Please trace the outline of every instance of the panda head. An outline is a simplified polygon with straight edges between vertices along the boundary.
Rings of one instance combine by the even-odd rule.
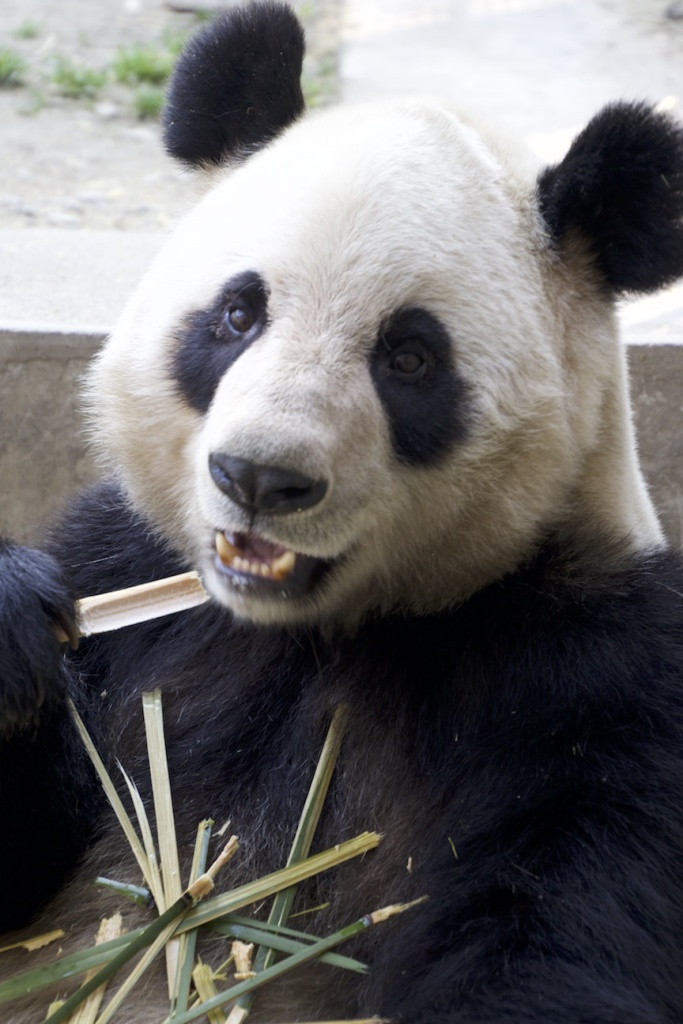
[[[171,155],[205,173],[210,189],[159,254],[93,369],[90,394],[97,435],[134,506],[202,572],[213,595],[237,614],[261,623],[351,623],[372,610],[435,611],[459,601],[528,558],[551,532],[577,539],[594,534],[623,537],[637,549],[662,542],[637,464],[614,312],[615,297],[626,291],[650,291],[683,274],[683,134],[669,118],[638,104],[609,106],[591,122],[559,165],[540,171],[523,147],[445,104],[415,100],[304,114],[299,81],[304,41],[290,9],[268,2],[231,10],[203,26],[181,58],[169,92],[165,132]]]

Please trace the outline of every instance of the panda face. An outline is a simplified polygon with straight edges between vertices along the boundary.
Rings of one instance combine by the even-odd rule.
[[[516,564],[555,520],[578,480],[583,454],[593,443],[614,341],[610,306],[585,273],[558,274],[532,201],[533,175],[508,145],[485,139],[452,112],[436,105],[408,103],[309,116],[238,168],[224,173],[180,227],[151,270],[92,372],[92,401],[96,422],[108,424],[103,443],[135,504],[200,569],[212,594],[238,614],[260,622],[351,622],[372,608],[431,611],[455,602]]]

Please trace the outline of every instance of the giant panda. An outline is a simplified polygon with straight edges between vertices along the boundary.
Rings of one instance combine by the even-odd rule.
[[[415,1024],[672,1024],[683,1019],[683,567],[663,536],[639,469],[614,308],[621,294],[651,292],[683,274],[683,132],[671,118],[640,103],[616,103],[597,113],[558,165],[542,168],[518,141],[443,101],[412,99],[306,113],[301,95],[302,32],[291,10],[269,0],[221,13],[200,29],[180,58],[168,95],[164,132],[169,153],[205,181],[206,191],[157,257],[91,370],[87,390],[93,433],[109,476],[73,502],[35,551],[4,542],[0,551],[1,917],[8,943],[59,926],[64,952],[90,945],[99,917],[122,909],[128,929],[151,916],[91,884],[97,874],[136,884],[141,880],[68,715],[65,696],[73,698],[112,773],[118,760],[150,800],[139,694],[160,687],[184,878],[200,818],[231,822],[242,848],[226,871],[231,886],[284,866],[324,736],[336,707],[348,706],[348,726],[313,848],[324,850],[369,828],[384,836],[378,849],[300,887],[296,902],[313,934],[326,935],[382,905],[429,899],[344,948],[371,968],[364,976],[316,963],[260,990],[250,1011],[255,1023],[378,1017]],[[55,622],[75,638],[74,599],[188,571],[198,569],[212,598],[199,608],[84,639],[72,650],[55,640]],[[119,1024],[161,1024],[169,1009],[162,966],[118,1011]],[[6,1024],[35,1024],[54,993],[43,991],[1,1009]],[[22,951],[0,954],[3,978],[41,961]],[[200,954],[216,965],[226,952],[207,937]]]

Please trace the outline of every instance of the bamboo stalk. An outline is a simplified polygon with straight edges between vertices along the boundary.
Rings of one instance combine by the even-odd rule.
[[[175,825],[165,741],[160,689],[143,693],[142,702],[149,761],[163,884],[164,907],[168,907],[180,899],[182,892]],[[174,985],[179,963],[179,946],[177,940],[171,940],[165,948],[167,968],[169,999],[173,997]]]
[[[209,598],[196,571],[187,573],[99,595],[84,598],[76,602],[76,615],[79,635],[86,637],[185,610],[205,602]],[[69,638],[64,630],[56,628],[57,637],[60,642],[67,642]]]
[[[184,896],[180,900],[141,931],[132,941],[128,942],[120,952],[74,993],[51,1015],[47,1019],[46,1024],[64,1024],[85,998],[102,984],[106,983],[138,953],[154,942],[158,935],[166,932],[169,926],[176,923],[178,918],[187,913],[191,906],[191,899]]]

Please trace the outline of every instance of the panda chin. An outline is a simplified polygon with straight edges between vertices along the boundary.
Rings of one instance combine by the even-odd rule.
[[[229,533],[218,531],[215,537],[215,553],[213,564],[219,579],[228,584],[230,588],[255,598],[294,598],[299,595],[307,595],[317,586],[322,578],[332,567],[332,561],[305,555],[269,541],[253,532],[243,533]]]

